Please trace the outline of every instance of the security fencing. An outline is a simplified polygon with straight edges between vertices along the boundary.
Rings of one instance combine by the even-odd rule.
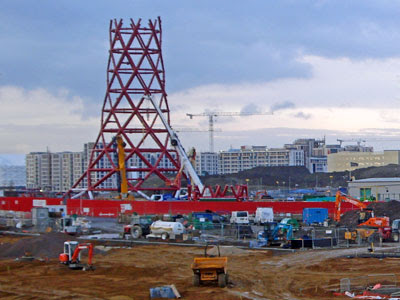
[[[387,274],[378,274],[368,275],[351,278],[342,278],[340,281],[340,293],[349,292],[362,292],[368,289],[371,289],[378,284],[380,289],[386,289],[388,290],[398,288],[397,275],[389,273]]]
[[[362,229],[355,230],[342,227],[321,227],[314,226],[294,228],[292,232],[288,232],[284,229],[277,231],[274,235],[263,226],[242,224],[218,223],[203,223],[195,222],[184,224],[195,239],[208,240],[247,242],[257,240],[263,240],[267,242],[263,244],[259,243],[258,245],[263,246],[272,244],[285,245],[295,248],[307,248],[311,249],[326,248],[346,248],[354,246],[369,246],[373,244],[376,246],[382,246],[382,239],[377,231],[372,229]]]
[[[32,218],[32,213],[30,212],[9,211],[5,210],[0,210],[0,227],[5,228],[21,230],[28,228],[34,229],[31,231],[40,232],[45,232],[58,230],[60,228],[59,219],[46,217],[47,218]]]
[[[293,225],[292,232],[288,232],[288,228],[283,228],[272,235],[272,232],[266,227],[262,225],[250,224],[232,224],[228,222],[214,222],[210,220],[201,221],[196,218],[190,221],[182,219],[177,221],[181,221],[194,240],[205,241],[217,241],[231,243],[243,243],[252,245],[256,247],[270,245],[284,245],[290,247],[299,249],[304,248],[314,249],[323,248],[342,248],[356,246],[362,246],[374,244],[374,246],[382,246],[382,240],[377,230],[369,229],[350,229],[342,227],[331,227],[315,226],[301,227],[297,228]],[[48,231],[49,229],[58,230],[60,226],[55,218],[36,219],[32,220],[32,214],[29,212],[17,212],[0,210],[0,227],[7,228],[15,228],[20,229],[26,227],[35,226],[35,231],[40,232]],[[129,220],[124,220],[127,224]]]
[[[15,227],[19,228],[32,226],[32,216],[30,212],[22,212],[14,211],[0,210],[0,227],[11,227],[15,228]]]
[[[311,248],[322,248],[326,247],[333,248],[340,248],[353,246],[361,246],[370,245],[372,242],[376,245],[381,245],[382,241],[379,234],[376,230],[370,229],[351,229],[343,227],[302,227],[298,234],[298,237],[303,238],[302,233],[306,231],[306,235],[305,239],[311,239]]]

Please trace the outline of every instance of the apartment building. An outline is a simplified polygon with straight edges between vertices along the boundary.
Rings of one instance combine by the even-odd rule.
[[[221,174],[237,173],[237,172],[253,168],[257,166],[266,166],[267,160],[267,146],[243,146],[239,149],[230,149],[227,151],[220,151],[218,154],[218,173]]]
[[[202,152],[198,154],[197,154],[195,163],[196,163],[195,167],[196,171],[199,175],[214,175],[218,174],[218,154],[214,152]]]
[[[237,172],[253,168],[259,166],[300,166],[304,165],[304,151],[302,150],[281,148],[272,148],[268,149],[267,146],[243,146],[239,149],[231,149],[227,151],[220,151],[218,154],[218,159],[219,167],[218,165],[219,174],[237,173]]]
[[[323,173],[328,172],[328,166],[327,157],[325,156],[318,156],[314,157],[314,156],[309,158],[309,169],[310,173]]]
[[[51,170],[52,170],[51,174],[52,190],[55,191],[68,191],[74,183],[74,169],[82,166],[82,160],[78,161],[74,160],[74,156],[78,155],[78,157],[82,158],[82,154],[78,152],[79,153],[69,152],[62,152],[58,153],[51,153]],[[74,162],[78,164],[75,168]]]
[[[381,152],[361,151],[363,152],[343,151],[339,153],[328,154],[327,158],[328,168],[328,172],[352,171],[359,168],[376,167],[384,166],[390,164],[400,164],[400,150],[385,150]]]
[[[26,165],[27,187],[32,188],[58,192],[67,192],[82,175],[87,170],[95,143],[86,143],[82,152],[59,152],[55,153],[43,152],[36,152],[26,155]],[[149,167],[137,155],[133,155],[126,163],[127,171],[127,177],[131,179],[140,179],[145,177],[148,173],[142,170]],[[142,155],[153,165],[158,164],[158,168],[163,170],[163,172],[173,171],[175,169],[172,162],[168,157],[164,155],[160,158],[160,153],[143,153]],[[91,174],[91,184],[94,185],[108,173],[107,169],[113,168],[112,163],[104,156],[91,168],[94,170]],[[103,189],[115,189],[117,186],[117,176],[113,175],[99,184],[99,187]],[[74,188],[85,188],[89,185],[86,179]],[[111,156],[112,161],[117,165],[117,153],[113,153]],[[176,153],[171,153],[172,158],[176,160]],[[98,152],[93,153],[95,159]],[[99,148],[101,151],[101,144]]]
[[[236,173],[240,171],[241,171],[240,165],[241,156],[240,149],[230,149],[228,150],[219,152],[218,157],[218,173],[221,174],[225,174]]]
[[[62,160],[61,153],[51,153],[51,173],[50,173],[52,185],[51,183],[51,187],[52,186],[51,190],[54,191],[62,191],[62,170],[63,172],[62,165]]]
[[[72,184],[74,184],[82,175],[85,170],[86,170],[85,159],[84,153],[78,152],[74,152],[76,153],[72,153]],[[81,183],[75,188],[82,188],[85,186],[83,185],[85,184]]]
[[[26,155],[26,186],[30,189],[38,189],[57,192],[67,192],[79,177],[83,174],[85,167],[84,163],[86,162],[84,152],[59,152],[55,153],[45,152],[33,152]]]
[[[34,152],[26,155],[26,184],[28,189],[39,189],[48,190],[48,191],[52,190],[51,177],[51,154],[48,152]]]
[[[291,149],[281,148],[271,148],[266,151],[267,155],[266,160],[266,166],[304,166],[304,151],[302,150]]]

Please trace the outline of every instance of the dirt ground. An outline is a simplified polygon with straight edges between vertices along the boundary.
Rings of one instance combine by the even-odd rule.
[[[394,259],[338,258],[338,256],[354,253],[353,249],[321,251],[307,251],[275,256],[272,252],[228,249],[228,266],[230,277],[230,285],[225,288],[219,288],[211,285],[198,287],[192,286],[192,273],[190,266],[194,256],[201,256],[203,252],[202,248],[159,245],[114,249],[94,257],[95,271],[73,271],[62,265],[58,264],[57,260],[24,262],[7,259],[0,260],[0,299],[109,299],[113,300],[138,299],[149,299],[149,289],[153,287],[175,284],[183,299],[203,300],[276,299],[350,299],[332,296],[331,289],[339,286],[339,279],[346,277],[355,277],[370,274],[392,273],[397,275],[400,265],[400,260]]]
[[[26,239],[30,237],[13,236],[7,235],[3,236],[0,236],[0,245],[7,244],[12,244],[21,240],[22,239]]]

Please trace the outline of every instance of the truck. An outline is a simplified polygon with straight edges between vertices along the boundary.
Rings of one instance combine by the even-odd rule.
[[[151,224],[150,229],[151,233],[147,235],[146,234],[146,238],[160,238],[164,240],[169,239],[175,239],[177,234],[178,235],[185,233],[185,228],[182,223],[178,222],[177,222],[156,221]]]
[[[258,207],[256,210],[254,222],[259,225],[262,224],[269,222],[273,222],[274,217],[273,208],[265,207]]]
[[[131,217],[131,221],[129,225],[125,225],[123,228],[123,238],[126,239],[137,239],[143,236],[144,237],[149,234],[150,234],[150,227],[153,221],[151,216],[144,216],[134,215]]]
[[[248,211],[233,211],[230,219],[230,223],[233,224],[249,224],[249,215]]]
[[[400,219],[394,219],[392,223],[391,236],[393,241],[395,242],[399,242],[400,230]]]
[[[207,249],[208,245],[206,245],[204,257],[195,257],[191,267],[193,271],[193,286],[200,286],[200,284],[208,282],[213,282],[217,283],[219,287],[224,288],[229,282],[227,268],[228,257],[220,257],[219,244],[218,247],[218,257],[212,257],[207,255]]]
[[[328,209],[326,208],[304,208],[303,211],[303,223],[307,225],[318,224],[323,224],[326,219],[327,221],[328,217]]]

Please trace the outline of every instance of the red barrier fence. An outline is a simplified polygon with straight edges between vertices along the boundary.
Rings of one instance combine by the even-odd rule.
[[[164,201],[160,202],[146,201],[97,200],[81,199],[67,199],[67,211],[69,215],[74,214],[101,217],[115,217],[120,213],[129,213],[136,212],[139,214],[186,214],[195,211],[202,211],[209,210],[217,212],[248,211],[253,214],[258,207],[272,207],[275,213],[281,213],[302,214],[303,208],[327,208],[330,216],[333,216],[334,206],[334,202],[275,201],[263,202],[229,202],[209,201],[205,202],[191,201]],[[38,206],[59,205],[63,205],[63,200],[59,198],[10,197],[0,197],[0,210],[27,211],[31,211],[32,207]],[[358,208],[349,203],[342,203],[342,213],[351,210]]]

